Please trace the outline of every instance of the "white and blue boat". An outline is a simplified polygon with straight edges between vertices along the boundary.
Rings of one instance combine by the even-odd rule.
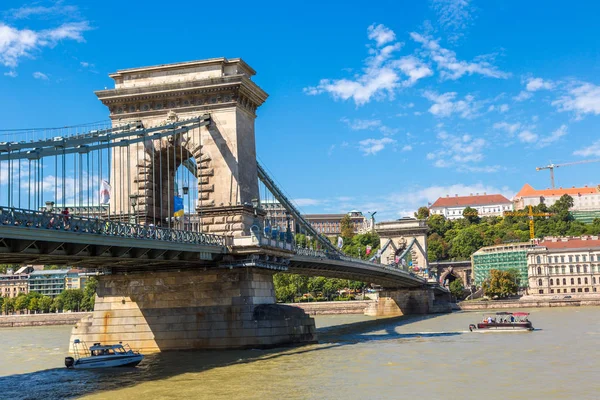
[[[100,343],[96,343],[88,349],[86,344],[78,339],[75,339],[73,346],[74,357],[65,357],[65,367],[70,368],[82,369],[93,368],[128,367],[135,367],[141,362],[144,357],[143,355],[130,349],[128,345],[123,346],[121,343],[112,345],[103,345]]]

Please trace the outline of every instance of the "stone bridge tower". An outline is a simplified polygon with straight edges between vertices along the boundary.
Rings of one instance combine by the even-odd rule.
[[[375,229],[380,237],[380,249],[386,248],[381,255],[381,264],[388,264],[394,262],[395,256],[399,256],[415,238],[416,244],[412,246],[411,253],[413,262],[413,266],[417,266],[421,269],[425,269],[428,267],[427,254],[427,233],[429,229],[424,220],[419,220],[412,218],[404,218],[399,220],[382,222],[375,224]]]
[[[201,214],[203,232],[234,236],[249,236],[254,216],[251,200],[259,198],[256,159],[254,123],[257,109],[269,96],[251,80],[256,72],[241,59],[216,58],[212,59],[122,70],[110,75],[115,83],[115,89],[97,91],[96,95],[109,109],[113,127],[141,120],[144,127],[151,127],[210,114],[211,123],[182,135],[130,145],[125,149],[116,146],[112,151],[111,185],[113,189],[111,209],[117,213],[130,214],[130,194],[137,198],[135,211],[142,222],[158,224],[173,215],[173,177],[182,162],[192,159],[197,167],[198,187],[198,201],[194,208]]]

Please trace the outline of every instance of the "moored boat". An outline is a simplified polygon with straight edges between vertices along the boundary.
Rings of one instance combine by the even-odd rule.
[[[121,343],[112,345],[103,345],[100,343],[96,343],[88,349],[85,343],[76,339],[73,344],[74,357],[65,357],[65,366],[68,368],[96,368],[119,367],[133,367],[138,365],[142,360],[144,356],[138,352],[131,350],[128,345],[123,346]]]
[[[528,320],[529,313],[523,312],[498,312],[494,314],[484,315],[483,321],[476,324],[469,324],[469,331],[493,331],[497,330],[504,331],[530,331],[534,330],[532,323]]]

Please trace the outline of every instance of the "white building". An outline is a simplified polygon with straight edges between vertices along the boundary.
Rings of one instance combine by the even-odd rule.
[[[535,247],[528,251],[528,268],[529,294],[537,296],[548,295],[554,296],[559,294],[563,297],[565,294],[577,296],[599,292],[600,284],[600,241],[598,236],[584,236],[580,237],[554,237],[546,238]]]
[[[574,204],[570,211],[595,211],[600,210],[600,186],[596,187],[590,187],[586,186],[579,188],[574,187],[570,188],[561,188],[537,190],[528,184],[525,184],[519,192],[514,196],[514,205],[517,210],[523,209],[530,205],[536,206],[542,203],[548,206],[552,205],[565,194],[570,195],[573,199]]]
[[[463,211],[467,206],[476,209],[480,217],[487,216],[502,216],[504,211],[513,211],[513,203],[501,194],[495,194],[487,195],[485,192],[482,196],[478,193],[474,195],[472,193],[468,196],[460,196],[456,195],[453,197],[448,196],[438,198],[430,207],[430,215],[441,215],[448,219],[457,219],[463,217]]]

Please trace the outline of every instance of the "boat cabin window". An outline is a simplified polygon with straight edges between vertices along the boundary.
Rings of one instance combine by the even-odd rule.
[[[91,352],[92,356],[93,356],[114,355],[115,353],[112,348],[103,348],[105,349],[100,349],[92,350]]]

